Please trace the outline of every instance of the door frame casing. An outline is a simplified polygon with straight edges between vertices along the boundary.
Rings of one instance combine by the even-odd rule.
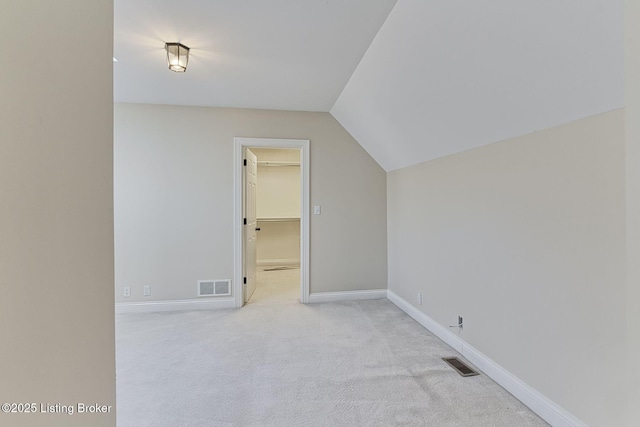
[[[286,139],[235,137],[234,142],[234,269],[233,287],[235,308],[241,308],[244,304],[243,279],[243,254],[244,250],[243,233],[243,171],[244,149],[253,147],[260,148],[279,148],[300,149],[301,153],[300,176],[301,181],[300,256],[301,289],[300,300],[303,304],[309,303],[309,276],[310,242],[309,238],[310,206],[310,155],[309,151],[310,141],[303,139]]]

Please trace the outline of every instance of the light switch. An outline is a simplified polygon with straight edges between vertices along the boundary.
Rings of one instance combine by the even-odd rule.
[[[314,215],[320,215],[321,213],[321,206],[317,205],[319,206],[314,206]]]

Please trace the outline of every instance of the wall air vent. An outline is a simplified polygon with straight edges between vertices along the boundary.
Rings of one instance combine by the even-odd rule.
[[[231,280],[227,279],[228,280],[199,280],[197,288],[197,297],[214,296],[227,296],[231,295]]]

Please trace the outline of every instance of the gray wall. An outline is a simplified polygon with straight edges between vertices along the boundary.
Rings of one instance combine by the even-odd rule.
[[[118,302],[189,299],[196,297],[196,280],[201,279],[230,279],[233,275],[233,137],[310,138],[311,204],[322,206],[322,216],[311,216],[310,292],[343,291],[386,288],[386,174],[328,113],[297,112],[130,104],[115,104],[115,216],[116,298]],[[142,297],[144,284],[152,286],[152,297]],[[122,286],[131,286],[131,298],[122,298]]]
[[[628,322],[627,337],[629,351],[628,356],[629,364],[627,369],[629,381],[628,406],[628,427],[640,425],[640,372],[634,366],[640,358],[640,77],[640,3],[636,0],[625,0],[625,17],[626,39],[625,54],[626,60],[625,75],[625,102],[626,146],[627,154],[626,158],[627,176],[626,184],[627,220],[627,318]]]
[[[75,405],[79,403],[115,405],[115,382],[113,268],[112,142],[113,126],[112,69],[113,1],[60,0],[50,1],[3,2],[0,18],[0,181],[0,402]],[[25,414],[0,414],[0,426],[115,426],[115,411],[105,415]]]
[[[466,319],[461,338],[575,416],[592,426],[622,425],[624,402],[624,369],[620,369],[625,353],[625,166],[623,110],[620,110],[388,173],[389,289],[414,305],[417,291],[424,295],[424,304],[416,307],[444,326],[455,324],[457,314]]]

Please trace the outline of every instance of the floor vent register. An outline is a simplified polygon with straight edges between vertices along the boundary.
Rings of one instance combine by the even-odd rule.
[[[452,368],[462,376],[465,377],[478,375],[480,374],[471,368],[466,364],[456,357],[451,357],[447,358],[442,359],[449,364]]]

